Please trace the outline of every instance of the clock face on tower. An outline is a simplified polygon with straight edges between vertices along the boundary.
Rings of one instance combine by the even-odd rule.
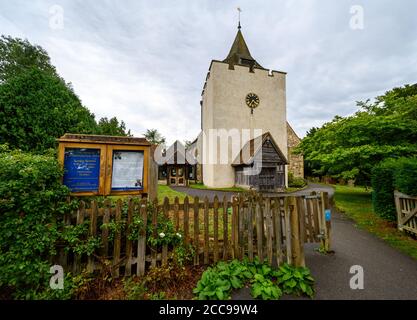
[[[259,106],[260,101],[259,97],[254,93],[248,93],[245,100],[248,107],[252,109],[253,109]]]

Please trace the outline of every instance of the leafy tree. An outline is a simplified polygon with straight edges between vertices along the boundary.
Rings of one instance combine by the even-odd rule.
[[[44,152],[46,149],[56,147],[56,139],[66,133],[98,134],[109,135],[130,135],[130,131],[126,131],[125,123],[114,118],[109,119],[103,118],[97,123],[94,115],[87,108],[82,105],[80,100],[74,92],[70,84],[66,83],[57,73],[55,67],[50,63],[50,59],[46,51],[39,46],[31,44],[26,40],[4,36],[0,37],[0,143],[7,143],[13,148],[19,148],[27,151]]]
[[[130,130],[126,131],[126,126],[123,120],[119,123],[118,118],[114,117],[110,119],[106,117],[99,119],[98,126],[98,134],[102,135],[123,136],[132,136]]]
[[[98,132],[98,128],[92,113],[82,105],[79,99],[69,86],[61,78],[36,68],[32,68],[17,75],[0,85],[0,143],[8,143],[11,147],[40,152],[56,146],[56,139],[66,133],[81,133],[90,134]]]
[[[166,138],[161,135],[158,131],[157,129],[147,129],[146,134],[145,132],[144,137],[152,144],[158,145],[162,144],[166,142]]]
[[[1,36],[0,41],[0,83],[4,82],[12,77],[30,69],[36,68],[58,77],[55,67],[50,63],[50,59],[46,51],[39,46],[30,44],[27,40],[23,40],[18,38],[13,38],[9,36]]]
[[[368,101],[357,103],[363,109],[350,117],[341,117],[337,116],[330,122],[317,129],[313,128],[303,140],[298,150],[304,154],[307,170],[316,175],[329,175],[337,178],[356,179],[360,182],[369,183],[372,168],[386,158],[408,157],[417,155],[417,86],[406,86],[402,88],[396,88],[377,98],[373,104]]]

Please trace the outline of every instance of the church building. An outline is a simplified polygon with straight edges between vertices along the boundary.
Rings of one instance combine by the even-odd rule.
[[[292,149],[301,141],[287,122],[286,105],[286,73],[265,68],[251,55],[242,33],[239,22],[237,34],[227,57],[223,60],[212,60],[209,69],[203,88],[201,104],[201,133],[194,143],[186,150],[198,157],[197,171],[197,178],[209,187],[218,188],[238,186],[264,191],[282,191],[288,184],[288,168],[296,168],[293,176],[303,176],[303,156],[292,154]],[[227,151],[219,140],[222,135],[226,135]],[[235,149],[237,140],[239,147]]]

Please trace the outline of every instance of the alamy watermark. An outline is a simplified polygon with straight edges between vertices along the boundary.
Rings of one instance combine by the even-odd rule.
[[[180,143],[176,143],[168,147],[165,145],[158,145],[154,153],[154,159],[159,165],[168,164],[188,164],[193,165],[198,164],[221,165],[247,165],[242,172],[246,175],[258,175],[262,169],[262,155],[263,129],[239,129],[233,128],[231,129],[210,129],[202,132],[194,143],[187,148]]]
[[[56,290],[63,290],[64,288],[64,271],[62,266],[60,265],[54,265],[50,267],[50,273],[53,274],[50,279],[50,280],[49,284],[51,289]]]
[[[350,278],[349,285],[352,290],[363,290],[364,288],[364,270],[362,266],[358,265],[354,265],[350,267],[349,273],[354,275]]]
[[[354,5],[350,7],[350,14],[352,15],[349,22],[349,25],[352,30],[363,30],[364,28],[364,10],[363,6],[359,5]]]
[[[54,5],[49,8],[49,27],[53,30],[60,30],[64,29],[64,10],[62,6],[58,5]]]

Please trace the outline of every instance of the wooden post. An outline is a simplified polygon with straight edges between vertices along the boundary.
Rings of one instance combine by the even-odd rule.
[[[120,257],[121,251],[121,234],[120,230],[117,230],[114,237],[113,260],[114,273],[114,277],[117,278],[119,277]],[[123,200],[119,199],[116,204],[116,208],[115,221],[117,223],[119,223],[121,219],[122,207],[122,201]]]
[[[199,242],[199,197],[195,197],[194,200],[194,244],[196,255],[195,253],[194,261],[194,265],[199,265],[200,261],[200,256],[199,258],[200,253]]]
[[[281,219],[280,202],[281,198],[276,198],[275,197],[274,202],[272,209],[273,221],[273,227],[275,243],[275,251],[277,267],[278,265],[279,267],[282,261],[282,248],[281,244],[282,234]]]
[[[329,200],[329,197],[327,192],[322,192],[321,196],[322,208],[322,213],[321,211],[324,230],[324,239],[323,243],[325,251],[328,252],[330,251],[330,239],[331,225],[331,221],[330,219],[326,219],[326,210],[330,210],[331,213],[331,208]]]
[[[168,261],[168,245],[166,244],[165,243],[162,247],[162,265],[167,265]],[[168,197],[165,197],[163,204],[163,214],[165,219],[168,219],[169,207],[169,201]]]
[[[263,262],[264,255],[263,254],[263,211],[261,207],[262,206],[261,199],[262,198],[257,197],[256,200],[256,224],[257,244],[257,255],[261,263],[262,262]]]
[[[174,219],[175,229],[177,233],[179,230],[179,198],[177,197],[175,197],[174,204]]]
[[[306,200],[306,212],[308,224],[308,236],[309,242],[314,243],[315,241],[314,233],[312,216],[313,208],[313,199],[309,198],[307,199]]]
[[[291,254],[293,253],[291,251],[292,245],[290,219],[290,217],[289,198],[287,196],[284,200],[284,211],[285,231],[286,247],[286,251],[287,263],[290,264],[292,263],[292,258]]]
[[[108,249],[109,245],[108,244],[109,231],[108,226],[105,226],[102,231],[102,255],[105,259],[109,256]],[[108,224],[110,221],[111,201],[107,198],[104,202],[104,207],[103,224]]]
[[[291,248],[292,264],[297,267],[301,266],[301,260],[299,232],[299,228],[298,213],[296,201],[295,197],[291,196],[293,197],[289,197],[290,222],[291,228]]]
[[[269,197],[265,199],[265,208],[264,213],[265,221],[266,237],[267,251],[268,263],[272,265],[273,255],[273,250],[272,233],[272,229],[271,208],[271,200]]]
[[[321,213],[319,199],[315,198],[312,199],[312,203],[311,218],[313,223],[313,227],[314,241],[315,242],[319,241],[320,230],[319,225],[319,216],[321,216]]]
[[[298,227],[299,235],[299,251],[300,257],[299,262],[301,266],[305,267],[305,256],[304,252],[305,224],[305,214],[304,197],[299,196],[296,201],[296,205],[298,217],[298,223],[299,229]]]
[[[224,196],[223,199],[223,260],[228,260],[229,253],[228,238],[228,232],[229,234],[228,225],[228,202],[226,198],[226,196]]]
[[[142,199],[140,203],[140,216],[143,223],[139,232],[137,251],[137,270],[136,272],[137,276],[143,276],[145,273],[146,251],[146,240],[147,218],[147,201],[146,199]]]
[[[215,263],[218,261],[219,257],[219,247],[218,240],[219,235],[218,228],[219,227],[218,220],[218,211],[219,203],[217,195],[214,197],[213,210],[213,216],[214,240],[214,244],[213,259]]]
[[[153,203],[152,218],[153,238],[156,239],[159,237],[157,230],[157,224],[158,206],[158,202],[157,198],[156,198]],[[157,253],[158,247],[156,246],[151,246],[151,265],[152,267],[156,267],[157,263]]]
[[[89,234],[91,237],[95,237],[97,233],[97,223],[98,209],[97,202],[98,201],[94,200],[91,205],[91,209],[90,222]],[[93,272],[95,268],[94,257],[90,255],[88,258],[88,262],[87,269],[89,273]]]
[[[134,206],[132,199],[133,198],[129,198],[128,203],[127,227],[126,234],[126,256],[125,271],[124,275],[128,277],[129,276],[131,276],[132,253],[132,249],[133,245],[131,240],[129,240],[130,232],[128,228],[131,223],[132,223]]]
[[[396,190],[394,194],[395,199],[395,203],[397,215],[397,226],[398,230],[402,231],[403,230],[402,225],[402,210],[400,196]]]
[[[232,200],[232,249],[233,247],[232,254],[232,258],[236,260],[239,256],[238,249],[239,248],[238,241],[238,211],[239,209],[238,204],[238,200],[233,195]]]
[[[205,197],[204,202],[204,264],[208,264],[209,262],[209,201],[207,197]]]
[[[244,243],[245,237],[245,215],[244,200],[241,194],[240,193],[238,200],[238,214],[237,218],[238,220],[237,241],[238,246],[237,251],[237,256],[239,259],[243,259],[244,255],[244,251],[245,247]]]
[[[254,225],[253,222],[253,216],[255,204],[253,200],[253,197],[249,197],[248,200],[248,251],[249,261],[252,262],[254,258],[253,241],[253,229]]]
[[[184,238],[185,244],[189,244],[190,240],[189,229],[189,199],[187,195],[184,200],[184,216],[183,220],[184,226]]]
[[[77,211],[76,224],[79,225],[84,223],[85,211],[85,202],[81,200],[79,208]],[[78,274],[81,270],[81,255],[77,254],[76,254],[74,259],[74,263],[73,270],[74,274]]]

